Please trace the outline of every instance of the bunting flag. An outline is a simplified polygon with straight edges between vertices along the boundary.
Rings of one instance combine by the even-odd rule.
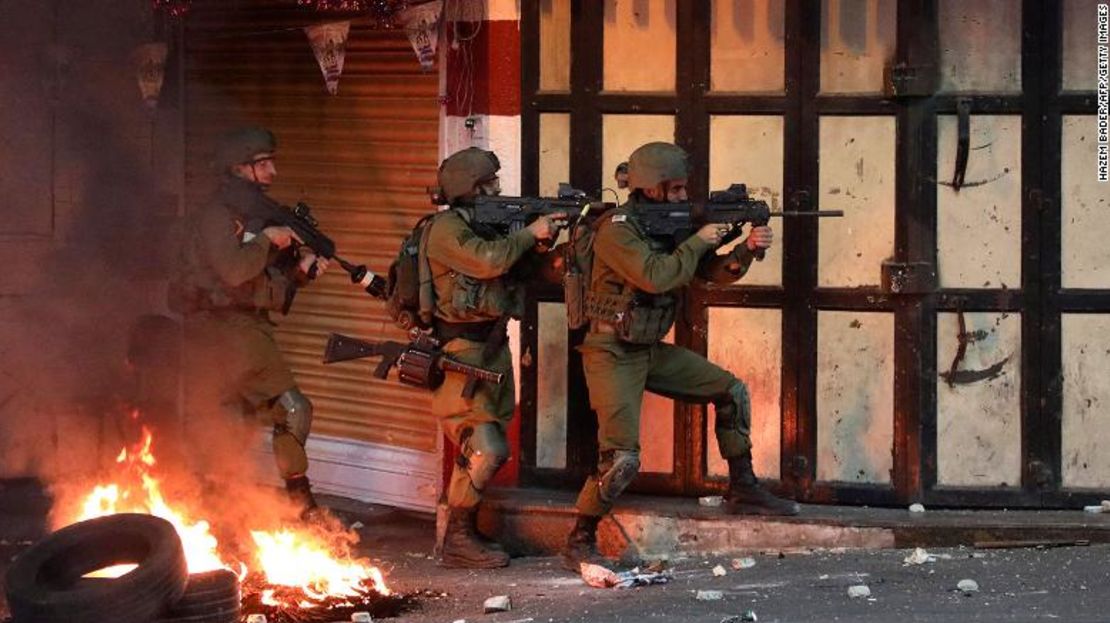
[[[163,42],[151,42],[139,45],[134,52],[139,86],[144,103],[151,109],[156,108],[164,80],[166,60],[168,53],[168,45]]]
[[[349,35],[350,21],[343,21],[312,25],[304,28],[324,77],[327,90],[332,96],[337,94],[339,78],[343,69],[346,44]]]
[[[443,4],[442,0],[433,1],[409,7],[397,14],[397,20],[403,25],[412,44],[423,70],[428,71],[434,68],[438,36],[439,24]]]

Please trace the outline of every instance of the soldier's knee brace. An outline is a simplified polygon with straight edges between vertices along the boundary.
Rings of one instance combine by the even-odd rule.
[[[640,452],[636,450],[615,450],[601,453],[598,469],[599,474],[598,485],[601,499],[606,502],[612,502],[630,485],[638,473],[640,465]]]
[[[311,427],[313,407],[311,402],[298,388],[294,387],[279,396],[273,408],[280,410],[275,418],[274,435],[279,435],[287,433],[292,435],[303,447],[306,443]]]
[[[509,459],[509,448],[500,427],[492,423],[483,423],[474,427],[462,439],[458,461],[459,466],[465,469],[475,490],[482,492],[499,469]]]
[[[725,393],[715,396],[712,401],[716,410],[715,429],[738,431],[748,434],[750,430],[751,415],[750,396],[746,385],[737,379],[730,384]]]

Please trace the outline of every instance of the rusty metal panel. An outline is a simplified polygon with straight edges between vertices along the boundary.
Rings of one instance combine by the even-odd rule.
[[[938,0],[938,22],[941,50],[941,87],[943,91],[976,93],[995,92],[1021,92],[1021,55],[1022,3],[1014,0],[977,0],[973,3],[962,0]]]
[[[962,331],[959,313],[942,313],[938,315],[937,368],[940,374],[937,381],[937,479],[939,485],[960,486],[1018,486],[1021,482],[1021,321],[1020,314],[994,313],[964,313]]]
[[[1079,90],[1090,91],[1096,89],[1097,71],[1096,63],[1097,57],[1097,10],[1100,0],[1063,0],[1063,89],[1068,90]]]
[[[893,63],[896,35],[897,0],[822,0],[821,90],[824,94],[875,94],[882,93],[884,68]]]
[[[539,115],[540,136],[539,141],[539,191],[542,196],[556,196],[558,189],[558,183],[570,181],[570,113],[550,113]]]
[[[1067,488],[1110,488],[1110,408],[1110,375],[1106,374],[1110,366],[1110,314],[1063,314],[1061,319],[1062,335],[1062,368],[1063,390],[1062,427],[1062,483]]]
[[[538,320],[537,324],[538,346],[536,361],[537,370],[536,407],[536,467],[564,469],[567,463],[567,360],[569,353],[566,312],[565,304],[559,303],[542,303],[538,303]]]
[[[745,183],[752,197],[766,201],[773,209],[783,209],[782,191],[784,158],[783,116],[710,116],[710,157],[709,182],[711,191],[723,189],[734,183]],[[782,285],[782,260],[783,222],[778,218],[771,223],[777,237],[777,246],[767,253],[764,261],[753,263],[748,272],[738,283],[744,285]],[[721,247],[717,252],[724,255],[742,241],[738,239],[735,243]],[[737,149],[736,145],[759,145],[754,149]]]
[[[964,184],[958,193],[950,183],[957,158],[957,118],[951,114],[938,117],[937,169],[938,173],[937,210],[938,271],[940,286],[944,288],[1020,288],[1021,281],[1021,117],[1013,115],[997,116],[975,115],[970,117],[969,150]]]
[[[675,420],[674,415],[675,401],[650,392],[645,392],[641,408],[640,440],[641,444],[641,472],[672,473],[674,469],[674,436]],[[674,332],[673,328],[662,341],[674,344]]]
[[[1110,246],[1106,245],[1110,237],[1110,219],[1105,218],[1110,211],[1110,201],[1105,184],[1099,183],[1096,173],[1097,153],[1096,116],[1070,115],[1062,119],[1061,196],[1062,245],[1061,260],[1062,286],[1066,288],[1110,288]]]
[[[781,0],[712,0],[710,90],[721,92],[764,93],[783,93],[785,84],[785,3]]]
[[[630,153],[643,144],[654,141],[675,142],[674,117],[659,115],[604,115],[602,124],[603,142],[602,174],[601,178],[603,187],[614,189],[620,204],[624,202],[629,194],[627,189],[616,190],[617,185],[613,175],[619,164],[627,161]],[[611,194],[606,191],[604,199],[608,200]]]
[[[672,0],[604,0],[604,87],[606,91],[674,92],[676,80],[676,3]]]
[[[883,260],[892,256],[894,249],[895,187],[895,118],[890,116],[858,117],[841,117],[825,116],[820,119],[820,145],[819,200],[821,209],[845,211],[844,218],[824,220],[819,226],[819,286],[826,287],[878,286],[881,282],[881,267]]]
[[[570,76],[571,54],[570,48],[571,34],[571,3],[560,0],[541,0],[539,5],[540,87],[540,91],[570,91]]]
[[[278,137],[278,178],[270,194],[285,204],[303,200],[312,206],[322,228],[334,238],[344,258],[384,273],[401,239],[419,217],[433,211],[424,189],[436,181],[439,109],[437,73],[423,73],[403,31],[375,31],[357,19],[352,25],[338,96],[329,96],[302,27],[316,18],[311,12],[277,3],[246,7],[203,1],[196,4],[186,26],[187,198],[191,207],[201,204],[214,185],[207,164],[213,139],[235,124],[254,123],[270,127]],[[336,268],[299,293],[291,314],[279,320],[278,340],[302,388],[315,401],[315,433],[433,452],[437,449],[436,423],[429,414],[430,393],[400,384],[371,378],[370,360],[323,366],[320,358],[327,333],[338,332],[370,339],[404,339],[385,314],[384,306],[350,284],[346,273]]]
[[[820,311],[818,317],[817,405],[818,427],[817,479],[824,481],[871,483],[890,483],[893,463],[894,326],[894,314],[878,312]]]
[[[708,311],[709,332],[708,359],[731,372],[747,385],[751,398],[752,414],[751,437],[753,445],[753,461],[756,473],[763,478],[778,479],[780,474],[782,342],[782,311],[777,309],[711,307]],[[717,451],[717,441],[711,414],[706,445],[708,473],[713,476],[727,475],[727,464]]]

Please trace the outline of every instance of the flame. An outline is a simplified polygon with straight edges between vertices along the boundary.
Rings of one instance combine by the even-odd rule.
[[[363,586],[370,583],[378,593],[385,595],[391,594],[379,569],[354,560],[342,560],[335,557],[323,540],[305,532],[298,533],[287,529],[276,532],[251,531],[251,535],[257,548],[257,558],[270,584],[299,587],[312,599],[322,599],[329,596],[358,597],[364,590]]]
[[[262,602],[269,605],[310,608],[319,606],[314,601],[337,597],[363,597],[371,587],[382,595],[391,595],[380,570],[361,559],[352,558],[346,550],[332,544],[323,534],[303,527],[288,527],[275,531],[251,530],[253,564],[221,556],[219,542],[211,532],[209,521],[196,518],[204,513],[194,506],[191,513],[184,504],[165,500],[156,470],[157,462],[152,451],[153,433],[143,425],[141,440],[131,447],[124,447],[116,457],[117,471],[113,482],[97,484],[86,494],[70,523],[118,513],[144,513],[162,517],[173,525],[182,541],[190,574],[224,568],[235,571],[242,582],[255,572],[261,574],[269,588],[262,591]],[[134,569],[136,564],[110,566],[87,575],[90,577],[118,577]],[[274,590],[287,586],[300,591]],[[138,411],[131,413],[132,419],[138,420]]]

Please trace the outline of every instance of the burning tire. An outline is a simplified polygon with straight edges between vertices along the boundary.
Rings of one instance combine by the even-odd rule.
[[[29,549],[12,564],[6,575],[6,594],[13,619],[22,623],[147,623],[165,611],[168,604],[175,602],[184,592],[188,573],[183,548],[172,524],[158,517],[140,514],[117,514],[70,525],[52,534]],[[134,570],[119,577],[90,582],[80,580],[86,574],[115,564],[138,564]]]
[[[203,621],[237,621],[240,605],[240,589],[238,576],[229,570],[218,570],[189,576],[184,594],[179,600],[171,605],[166,616],[161,621],[181,621],[182,623],[195,621],[191,617],[201,616],[210,617],[233,611],[231,618],[204,618]]]

